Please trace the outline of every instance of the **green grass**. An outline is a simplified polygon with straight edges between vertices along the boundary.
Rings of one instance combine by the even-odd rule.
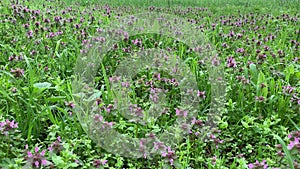
[[[272,1],[254,0],[249,1],[219,0],[206,1],[202,0],[146,0],[56,1],[44,1],[38,0],[18,2],[25,8],[40,10],[40,15],[34,16],[23,9],[17,12],[12,9],[13,2],[6,0],[0,2],[0,120],[0,168],[21,168],[31,161],[24,157],[30,149],[33,154],[35,147],[40,147],[39,153],[55,144],[57,149],[53,152],[47,150],[44,158],[56,168],[94,168],[97,159],[108,160],[106,168],[172,168],[170,159],[174,159],[174,168],[247,168],[247,164],[265,160],[269,166],[285,168],[300,159],[298,149],[288,150],[287,146],[294,140],[286,136],[293,131],[299,131],[299,103],[300,83],[299,48],[293,40],[299,41],[299,20],[293,20],[299,17],[300,2],[277,0]],[[157,88],[168,89],[165,106],[170,110],[165,109],[156,122],[149,120],[149,124],[143,125],[131,120],[126,114],[115,107],[114,97],[121,96],[109,82],[119,63],[132,57],[123,50],[128,49],[136,53],[141,48],[130,40],[141,39],[144,49],[158,48],[171,50],[172,55],[177,56],[189,66],[196,79],[198,91],[205,91],[205,99],[200,96],[200,102],[197,106],[196,123],[188,136],[175,136],[169,151],[176,151],[169,159],[159,152],[151,159],[128,157],[123,137],[118,140],[112,135],[105,135],[97,130],[101,128],[94,118],[96,111],[92,111],[90,105],[93,104],[98,112],[102,111],[103,118],[108,122],[116,122],[114,129],[118,132],[132,138],[143,138],[152,130],[156,135],[166,131],[177,134],[178,128],[173,128],[177,118],[175,108],[185,109],[187,105],[182,105],[179,95],[185,95],[174,82],[163,82],[157,78],[159,72],[162,78],[171,79],[171,73],[155,69],[142,70],[132,79],[136,80],[130,87],[121,89],[128,92],[128,99],[138,107],[147,110],[152,104],[151,98],[156,97],[154,89],[150,91],[149,82]],[[152,5],[157,12],[166,13],[189,20],[194,20],[217,54],[222,68],[217,71],[205,66],[194,52],[190,52],[187,43],[173,41],[174,38],[151,33],[147,33],[130,36],[128,41],[117,42],[118,49],[106,53],[103,62],[92,57],[78,59],[85,55],[80,52],[84,49],[83,42],[96,35],[99,28],[110,29],[109,24],[116,21],[115,16],[119,14],[123,17],[147,11]],[[91,92],[88,96],[89,101],[83,101],[73,94],[82,91],[84,84],[75,72],[85,75],[96,73],[96,79],[89,75],[89,80],[93,81]],[[214,111],[218,111],[216,126],[220,131],[210,131],[207,136],[200,124],[206,122]],[[209,80],[209,73],[223,75],[225,88],[221,91],[212,89],[213,84]],[[224,93],[224,107],[212,107],[210,103],[217,92]],[[7,119],[18,122],[18,128],[8,129],[8,136],[2,131]],[[72,22],[55,23],[55,16],[60,16],[64,19],[75,17]],[[282,145],[285,156],[281,157],[277,155],[276,143]],[[288,86],[294,87],[292,94],[283,90]],[[118,156],[115,150],[122,150],[126,157]],[[110,16],[103,15],[106,7],[110,8]],[[92,63],[97,63],[98,69],[89,69]],[[24,75],[19,76],[15,71],[24,69]],[[237,67],[230,67],[229,63],[232,58]],[[101,147],[101,141],[111,143],[106,147]],[[51,33],[64,32],[49,39]],[[102,100],[98,106],[94,105],[96,98]],[[29,30],[33,30],[33,38],[28,38]],[[188,34],[192,25],[189,25],[184,28]],[[112,40],[109,34],[103,34],[108,40]],[[136,148],[131,139],[131,148]],[[50,24],[43,21],[50,18]],[[173,136],[166,133],[167,139]],[[27,143],[29,150],[24,149]],[[176,25],[177,29],[183,25]],[[73,11],[68,11],[71,6]],[[27,29],[25,24],[30,24]],[[76,103],[74,109],[72,103]],[[86,36],[82,35],[83,30]]]

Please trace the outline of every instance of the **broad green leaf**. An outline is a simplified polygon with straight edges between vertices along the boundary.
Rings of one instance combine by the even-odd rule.
[[[61,166],[64,162],[62,158],[63,157],[58,156],[54,154],[53,153],[52,159],[53,163],[57,166]]]
[[[53,102],[57,102],[61,100],[66,100],[66,96],[53,96],[45,99],[48,101]]]
[[[40,83],[36,83],[35,82],[34,87],[41,89],[46,89],[50,87],[51,85],[51,83],[47,82],[44,82]]]
[[[257,82],[258,72],[255,64],[250,64],[250,72],[253,82],[256,83]]]
[[[300,72],[297,72],[294,74],[296,78],[300,78]]]
[[[285,68],[284,72],[285,76],[285,80],[288,82],[289,82],[290,76],[294,74],[295,72],[294,66],[295,65],[291,64],[289,66]]]
[[[248,123],[247,123],[243,121],[241,121],[242,124],[246,129],[249,128],[249,127]]]

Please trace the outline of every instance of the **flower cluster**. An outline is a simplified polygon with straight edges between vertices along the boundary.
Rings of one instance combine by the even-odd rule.
[[[62,145],[60,136],[58,136],[56,141],[53,142],[48,149],[50,151],[54,151],[58,153],[62,151],[63,147],[63,145]]]
[[[107,164],[108,160],[105,160],[95,159],[93,163],[93,165],[97,168],[99,168],[101,166],[105,166]]]
[[[175,151],[171,149],[172,148],[165,145],[164,144],[163,142],[154,142],[154,148],[156,151],[160,150],[161,156],[165,158],[165,159],[169,161],[170,165],[174,165],[174,160],[176,159],[176,155]]]
[[[249,169],[267,169],[268,167],[268,163],[267,165],[266,160],[264,160],[261,162],[260,163],[257,159],[255,163],[252,163],[248,164]]]
[[[33,154],[32,152],[28,150],[28,145],[26,145],[25,148],[26,152],[26,156],[24,157],[26,160],[28,164],[30,164],[31,167],[36,168],[42,168],[40,167],[45,166],[49,163],[48,162],[45,157],[46,150],[41,150],[43,151],[39,152],[39,147],[35,147],[34,152]]]
[[[12,131],[14,129],[18,128],[18,123],[14,123],[16,122],[14,120],[10,121],[7,119],[5,120],[7,121],[1,122],[0,123],[0,134],[6,135],[7,136],[11,130]]]
[[[290,142],[288,146],[288,150],[290,150],[297,149],[300,153],[300,142],[299,144],[300,136],[300,131],[296,132],[294,132],[288,135],[288,137],[290,140]]]

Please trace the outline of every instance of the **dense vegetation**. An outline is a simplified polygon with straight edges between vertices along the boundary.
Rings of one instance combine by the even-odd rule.
[[[299,1],[197,1],[121,1],[115,0],[98,2],[94,1],[5,1],[0,1],[0,157],[0,168],[158,168],[288,168],[300,168],[300,65],[300,26]],[[203,132],[209,118],[213,96],[212,85],[209,81],[210,69],[205,66],[207,59],[197,57],[197,52],[186,43],[178,41],[174,38],[151,33],[128,36],[123,31],[125,39],[114,45],[115,49],[107,53],[97,72],[94,82],[96,94],[94,100],[95,106],[102,114],[91,114],[90,120],[86,122],[79,110],[80,105],[74,97],[76,73],[86,66],[79,58],[85,56],[87,48],[93,39],[109,28],[109,24],[129,15],[133,16],[148,11],[184,18],[190,27],[196,27],[207,39],[216,52],[214,58],[208,62],[216,63],[223,69],[219,69],[224,77],[224,95],[221,99],[224,106],[214,110],[221,112],[215,128],[206,133]],[[180,105],[180,95],[185,94],[178,88],[179,83],[167,72],[150,69],[144,69],[135,76],[132,83],[128,83],[114,74],[120,62],[129,57],[131,53],[152,48],[159,48],[170,52],[185,62],[191,69],[197,81],[197,94],[199,101],[197,115],[192,117],[192,126],[188,134],[172,145],[155,142],[158,153],[151,158],[146,156],[139,158],[125,157],[101,147],[99,135],[95,137],[87,129],[86,124],[107,126],[129,137],[140,138],[157,135],[167,130],[172,130],[176,119],[187,116],[184,110],[184,105]],[[122,82],[122,90],[129,90],[131,102],[130,109],[133,116],[143,116],[152,103],[156,103],[160,93],[165,92],[168,104],[160,112],[158,120],[141,125],[136,121],[121,116],[109,82]],[[97,41],[106,41],[98,37]]]

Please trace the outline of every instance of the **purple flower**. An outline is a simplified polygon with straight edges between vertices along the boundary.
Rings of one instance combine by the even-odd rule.
[[[227,60],[227,67],[235,67],[233,68],[237,67],[236,62],[233,57],[229,57]]]
[[[12,130],[13,129],[19,128],[18,127],[18,123],[15,123],[14,120],[10,121],[9,121],[7,118],[5,122],[0,122],[0,133],[5,134],[3,135],[8,135],[8,132]]]
[[[212,65],[216,66],[220,65],[220,61],[217,56],[216,56],[212,58]]]
[[[108,128],[112,128],[112,126],[116,123],[114,122],[104,122],[102,126],[102,129]]]
[[[109,81],[113,83],[116,82],[118,82],[121,78],[121,76],[111,76],[113,77],[109,77]]]
[[[266,99],[262,96],[255,96],[255,99],[260,102],[262,102]]]
[[[94,117],[94,121],[97,122],[102,122],[103,120],[103,116],[102,116],[98,114],[97,113]]]
[[[11,71],[10,72],[14,74],[15,77],[19,77],[24,75],[24,69],[17,68],[15,69],[11,69]]]
[[[249,164],[248,167],[249,169],[253,169],[255,167],[254,164]]]
[[[293,92],[295,88],[289,85],[287,86],[282,86],[283,90],[283,91],[285,94],[289,94],[293,93]]]
[[[238,53],[244,53],[245,52],[244,48],[239,48],[235,51]]]
[[[100,98],[96,98],[96,104],[99,105],[100,105],[101,102],[102,104],[102,99]]]
[[[203,125],[203,122],[201,120],[197,120],[194,116],[193,118],[192,123],[193,126],[195,124],[201,126]]]
[[[110,104],[106,107],[106,110],[108,113],[111,112],[112,109],[114,109],[114,105]]]
[[[288,146],[288,150],[292,150],[295,146],[299,145],[299,138],[295,137],[297,138],[294,138],[294,141],[290,141],[290,144]]]
[[[46,166],[48,161],[44,158],[46,150],[43,150],[40,154],[39,152],[39,148],[37,147],[35,147],[34,154],[32,152],[28,151],[27,152],[26,154],[28,154],[24,157],[28,163],[30,163],[33,168],[39,168],[43,166]],[[28,150],[28,146],[26,144],[25,149],[26,150]]]
[[[66,102],[65,100],[65,105],[71,108],[74,108],[75,106],[75,104],[71,102]]]
[[[61,143],[61,139],[60,136],[58,136],[56,141],[51,144],[49,148],[48,146],[48,150],[51,151],[56,151],[58,154],[61,150],[62,152],[63,146]],[[45,150],[43,150],[41,154],[42,155],[44,156],[45,152]]]
[[[177,108],[175,108],[176,112],[176,115],[180,117],[183,117],[181,116],[186,117],[187,117],[188,111],[181,110]]]
[[[174,161],[174,160],[176,157],[175,151],[174,151],[170,149],[172,148],[168,147],[166,148],[165,149],[165,150],[161,152],[162,157],[166,157],[169,161],[172,166]]]
[[[268,168],[268,164],[266,164],[266,160],[264,160],[261,162],[260,163],[257,159],[255,163],[252,163],[248,164],[248,168],[251,169],[256,169],[257,167],[257,169],[261,168],[266,169]]]
[[[108,160],[103,160],[95,159],[93,163],[93,164],[96,168],[100,168],[98,167],[102,166],[106,165]]]
[[[136,40],[132,40],[132,43],[135,45],[140,47],[141,45],[142,47],[142,41],[138,39],[134,39]]]
[[[201,97],[204,99],[206,98],[205,93],[205,91],[199,91],[198,89],[197,94],[198,95],[196,96]]]
[[[156,142],[152,143],[154,144],[154,149],[157,150],[161,149],[165,149],[166,147],[163,142]]]

